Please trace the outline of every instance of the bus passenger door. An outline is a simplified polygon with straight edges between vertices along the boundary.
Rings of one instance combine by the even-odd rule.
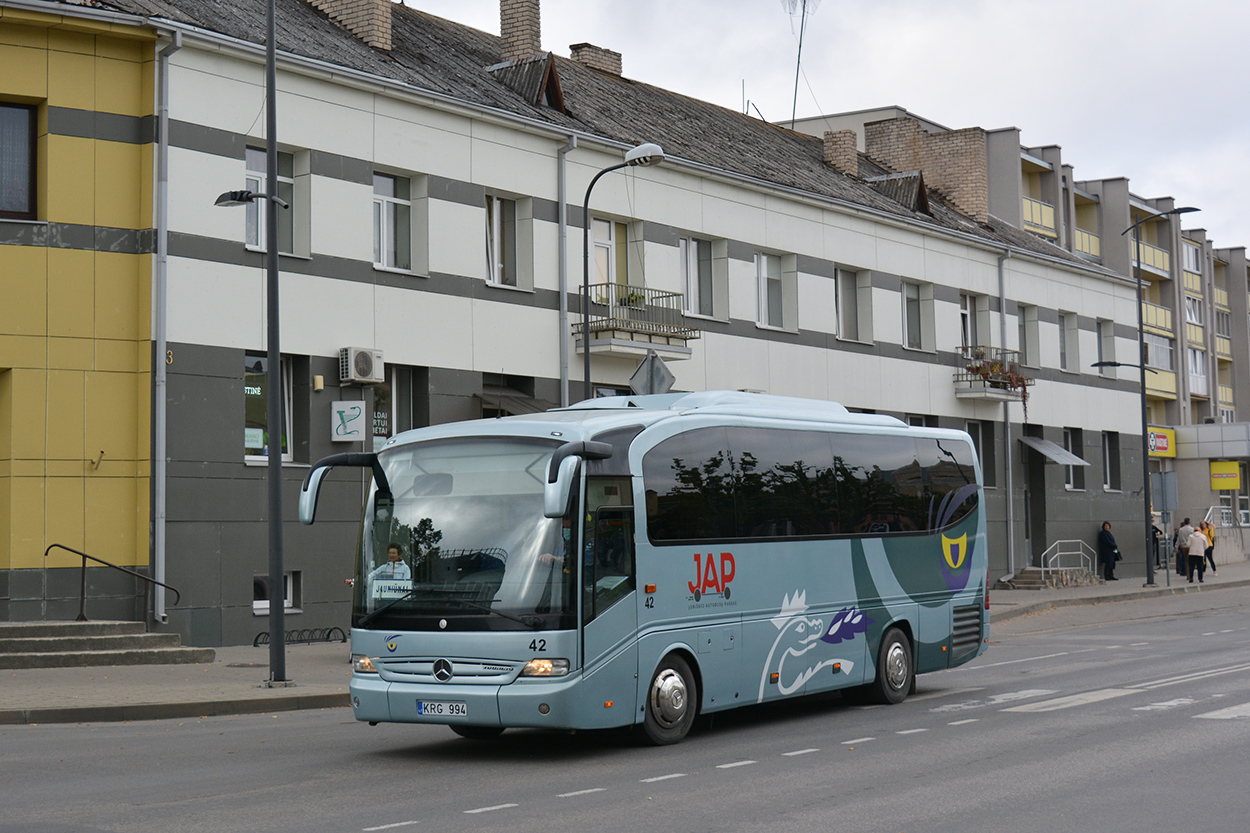
[[[582,568],[583,673],[590,707],[602,702],[603,726],[633,723],[638,670],[636,631],[634,524],[629,477],[588,478]]]

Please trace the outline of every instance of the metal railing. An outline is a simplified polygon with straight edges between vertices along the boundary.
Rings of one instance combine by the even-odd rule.
[[[286,631],[284,637],[284,644],[311,644],[315,642],[336,642],[347,643],[346,633],[338,626],[319,628],[306,628]],[[253,648],[269,644],[269,631],[264,631],[257,634],[253,642]]]
[[[1027,227],[1049,233],[1053,235],[1056,229],[1055,212],[1054,206],[1048,203],[1028,197],[1022,197],[1022,223]]]
[[[1033,385],[1036,380],[1021,374],[1018,351],[989,346],[960,346],[959,351],[962,367],[954,373],[955,383],[965,383],[969,386],[981,386],[1021,392],[1023,388]]]
[[[1224,527],[1229,527],[1234,526],[1233,514],[1234,510],[1231,506],[1215,505],[1208,508],[1204,520],[1208,523]],[[1219,519],[1217,524],[1215,519],[1218,517]]]
[[[1092,571],[1096,558],[1096,553],[1090,546],[1080,539],[1068,539],[1053,542],[1041,555],[1040,564],[1043,579],[1045,583],[1047,570],[1070,569],[1077,567]],[[1064,559],[1073,556],[1078,563],[1068,567],[1063,563]]]
[[[105,566],[122,572],[143,580],[151,585],[156,585],[172,591],[175,595],[173,604],[177,605],[180,599],[180,592],[172,587],[128,568],[113,564],[104,560],[77,550],[58,544],[51,544],[44,552],[45,560],[53,549],[61,549],[75,554],[82,557],[80,589],[80,608],[76,621],[84,622],[89,621],[85,614],[86,574],[87,559]],[[146,606],[146,592],[145,594],[145,608]]]
[[[1074,229],[1074,246],[1076,251],[1096,258],[1100,258],[1100,239],[1099,235],[1085,230],[1078,227]]]
[[[1170,266],[1170,255],[1168,251],[1142,241],[1138,248],[1138,256],[1133,259],[1133,266],[1149,267],[1163,273],[1169,272]]]
[[[701,330],[686,325],[682,306],[683,294],[641,286],[617,283],[590,284],[590,314],[589,329],[592,334],[613,331],[619,331],[686,339],[698,338]],[[575,335],[582,335],[582,324],[579,320],[572,328]]]

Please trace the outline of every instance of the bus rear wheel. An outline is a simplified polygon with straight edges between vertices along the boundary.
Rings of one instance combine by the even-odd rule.
[[[492,726],[485,726],[454,724],[450,724],[451,730],[462,737],[477,740],[483,740],[492,739],[499,736],[504,731],[504,727]]]
[[[646,694],[645,713],[642,729],[645,740],[653,745],[665,745],[679,742],[687,735],[693,723],[697,711],[698,693],[697,684],[688,664],[677,654],[669,654],[659,665],[652,678]]]
[[[876,679],[868,689],[873,702],[890,705],[901,703],[911,690],[914,679],[914,667],[910,642],[904,632],[897,628],[890,628],[882,638],[877,665]]]

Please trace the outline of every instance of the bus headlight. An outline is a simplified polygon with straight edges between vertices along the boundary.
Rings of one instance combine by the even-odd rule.
[[[370,658],[365,655],[359,654],[353,654],[351,658],[353,670],[357,673],[377,673],[377,670]]]
[[[565,659],[556,659],[536,658],[527,663],[521,672],[521,676],[542,677],[566,676],[569,671],[569,661]]]

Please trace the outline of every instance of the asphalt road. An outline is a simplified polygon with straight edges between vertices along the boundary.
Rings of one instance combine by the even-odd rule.
[[[514,730],[489,743],[463,740],[443,727],[357,724],[344,709],[178,721],[4,727],[0,734],[0,831],[355,831],[823,831],[926,833],[992,831],[1245,831],[1246,772],[1250,770],[1250,606],[1242,589],[1190,597],[1056,610],[996,626],[990,651],[970,666],[920,678],[917,695],[894,707],[852,707],[836,695],[744,710],[701,722],[683,744],[664,748],[638,747],[624,733],[559,735]]]

